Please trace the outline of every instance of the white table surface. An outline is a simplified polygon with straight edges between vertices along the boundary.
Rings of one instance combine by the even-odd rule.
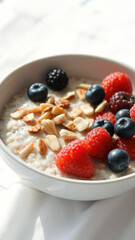
[[[88,54],[110,58],[127,64],[135,68],[135,0],[129,0],[59,0],[0,0],[0,80],[18,66],[35,59],[53,55],[71,53]],[[13,173],[0,156],[0,239],[3,240],[55,240],[82,240],[133,240],[135,235],[135,189],[120,196],[111,199],[94,202],[81,202],[65,200],[53,197],[22,185],[17,175]]]

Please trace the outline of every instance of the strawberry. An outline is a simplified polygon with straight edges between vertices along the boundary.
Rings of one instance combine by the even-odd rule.
[[[130,116],[134,122],[135,120],[135,103],[130,110]]]
[[[111,121],[114,126],[115,122],[115,116],[112,112],[108,111],[104,111],[100,113],[99,113],[95,116],[94,120],[105,119]]]
[[[55,159],[55,163],[58,168],[58,169],[67,174],[69,174],[78,177],[85,178],[89,178],[93,175],[94,171],[94,168],[89,155],[88,155],[86,147],[86,142],[82,140],[75,140],[66,145],[57,155]]]
[[[133,90],[131,81],[130,79],[126,74],[118,72],[115,72],[105,77],[101,83],[101,85],[104,89],[105,93],[105,98],[108,102],[110,100],[111,96],[115,93],[120,91],[124,91],[129,93],[132,94],[132,90]]]
[[[135,135],[134,137],[127,139],[118,138],[116,141],[115,146],[117,148],[123,149],[123,150],[127,151],[128,155],[129,153],[130,159],[131,160],[135,160]]]

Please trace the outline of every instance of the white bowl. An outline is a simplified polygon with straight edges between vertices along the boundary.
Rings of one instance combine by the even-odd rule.
[[[3,158],[6,162],[21,178],[25,183],[35,188],[52,195],[63,198],[75,200],[96,200],[108,198],[112,197],[127,191],[135,187],[135,173],[124,176],[117,179],[107,180],[77,180],[66,178],[51,176],[40,171],[34,168],[29,166],[22,161],[9,151],[2,141],[0,139],[0,151]],[[132,80],[133,86],[135,92],[135,71],[129,67],[116,62],[101,58],[91,56],[77,55],[64,55],[62,56],[56,56],[42,59],[32,62],[20,67],[5,78],[0,85],[0,112],[2,111],[3,107],[9,100],[12,96],[33,82],[38,80],[43,80],[43,76],[46,71],[53,67],[59,67],[68,73],[69,76],[80,77],[89,77],[102,80],[105,76],[115,71],[123,72],[129,75]]]

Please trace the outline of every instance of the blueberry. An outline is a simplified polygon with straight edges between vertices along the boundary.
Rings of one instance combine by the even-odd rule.
[[[33,83],[32,86],[31,84],[27,91],[28,96],[30,99],[31,100],[35,102],[38,102],[45,101],[47,97],[48,91],[46,86],[42,83],[36,82],[37,83]]]
[[[114,133],[114,127],[112,123],[113,122],[108,121],[110,120],[102,119],[98,119],[100,120],[95,120],[95,121],[92,125],[91,129],[97,128],[98,127],[102,127],[106,129],[110,134],[112,136]]]
[[[97,84],[92,85],[88,90],[87,90],[85,95],[86,101],[92,105],[97,105],[102,102],[102,101],[104,98],[105,94],[104,90],[101,85]]]
[[[125,117],[121,117],[123,118],[118,119],[115,124],[114,126],[114,130],[117,135],[122,138],[125,139],[131,138],[135,133],[135,123],[131,118]]]
[[[115,116],[116,121],[121,118],[123,117],[127,117],[130,118],[130,110],[128,109],[122,109],[118,111]]]
[[[125,150],[121,149],[115,149],[111,151],[110,151],[107,158],[107,162],[108,166],[113,172],[118,172],[116,173],[122,172],[128,168],[130,162],[130,158],[128,154]]]

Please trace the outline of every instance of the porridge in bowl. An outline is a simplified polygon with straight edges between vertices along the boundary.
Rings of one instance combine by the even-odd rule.
[[[121,115],[117,121],[115,120],[116,108],[115,99],[118,99],[117,93],[125,99],[125,92],[131,96],[131,101],[127,100],[125,105],[121,109],[134,109],[135,100],[132,94],[132,88],[130,80],[124,73],[113,73],[110,78],[108,75],[101,83],[97,80],[71,77],[68,79],[66,73],[59,69],[55,69],[48,74],[45,83],[35,83],[12,98],[10,102],[5,107],[3,111],[0,123],[1,127],[1,138],[10,150],[29,165],[46,173],[62,177],[97,180],[117,178],[121,176],[135,172],[135,122],[133,118],[129,116]],[[132,132],[130,136],[121,136],[119,129],[120,125],[124,126],[122,132],[127,132],[125,125],[128,125]],[[109,155],[111,151],[116,156],[113,161],[111,156]],[[117,113],[119,111],[123,103],[120,103],[117,107]],[[109,86],[111,80],[114,83],[111,91]],[[124,117],[123,124],[120,121]],[[122,159],[120,162],[117,158]]]

